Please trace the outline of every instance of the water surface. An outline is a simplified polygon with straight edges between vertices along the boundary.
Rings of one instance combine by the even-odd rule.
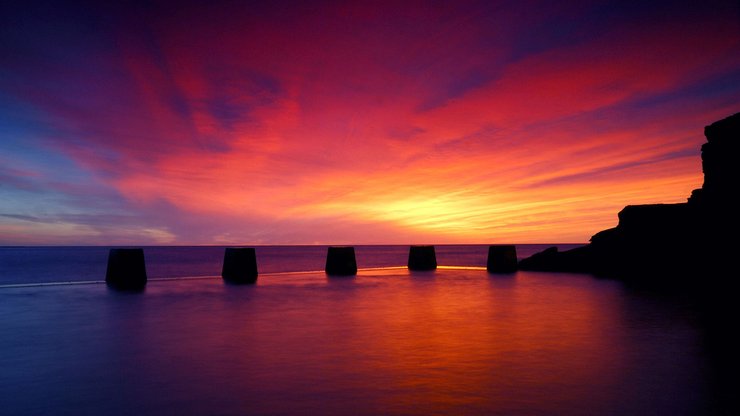
[[[102,284],[0,288],[0,406],[5,414],[249,414],[272,415],[314,414],[397,415],[464,414],[539,415],[679,415],[702,414],[712,411],[713,394],[701,329],[690,302],[633,290],[616,281],[597,279],[586,275],[521,272],[511,275],[492,275],[477,269],[443,269],[435,272],[411,273],[404,269],[361,271],[355,278],[328,278],[322,273],[262,275],[255,286],[233,286],[216,279],[151,281],[142,294],[114,292]]]

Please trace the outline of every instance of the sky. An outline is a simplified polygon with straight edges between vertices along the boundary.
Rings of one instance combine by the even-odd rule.
[[[578,243],[617,223],[617,212],[629,204],[683,202],[702,182],[700,153],[704,126],[740,111],[740,6],[737,1],[668,2],[582,1],[332,1],[262,2],[208,1],[65,2],[11,1],[0,4],[0,245],[313,244]]]

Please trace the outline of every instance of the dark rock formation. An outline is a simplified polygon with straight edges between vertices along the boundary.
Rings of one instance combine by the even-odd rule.
[[[408,266],[408,270],[422,271],[435,270],[437,266],[435,247],[433,246],[411,246],[409,251]]]
[[[487,260],[487,271],[490,273],[514,273],[517,269],[517,262],[516,249],[514,245],[491,245],[489,248]]]
[[[354,247],[328,247],[325,268],[325,272],[327,275],[340,276],[351,276],[357,274],[357,266]]]
[[[708,142],[701,147],[704,182],[702,188],[693,191],[687,203],[626,206],[620,213],[617,227],[602,231],[592,236],[590,244],[576,249],[560,252],[554,246],[519,262],[519,269],[526,270],[585,272],[624,278],[636,278],[652,280],[677,279],[684,278],[706,270],[721,272],[726,270],[732,258],[730,249],[738,231],[738,219],[735,197],[740,181],[740,169],[736,159],[740,157],[740,112],[704,128]]]
[[[258,276],[258,271],[256,257],[256,253],[254,248],[226,248],[225,250],[222,271],[222,277],[226,282],[233,283],[255,283]]]
[[[147,277],[145,265],[145,261],[143,249],[139,248],[116,248],[109,251],[106,275],[106,282],[112,289],[138,291],[143,290],[147,282]]]

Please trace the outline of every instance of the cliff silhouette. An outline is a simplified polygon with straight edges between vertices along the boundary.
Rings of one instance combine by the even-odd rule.
[[[738,233],[738,214],[736,194],[740,183],[740,112],[705,127],[704,133],[708,141],[701,146],[702,168],[705,179],[701,188],[694,190],[686,203],[639,205],[628,205],[618,214],[619,222],[615,228],[604,230],[592,236],[589,245],[561,252],[553,246],[518,263],[521,270],[583,272],[626,279],[661,280],[694,279],[697,273],[711,271],[702,275],[704,280],[721,279],[734,261],[733,250]]]

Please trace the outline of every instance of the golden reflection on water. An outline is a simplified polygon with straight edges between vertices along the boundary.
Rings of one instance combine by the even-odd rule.
[[[75,396],[74,408],[89,413],[148,411],[185,414],[500,414],[691,414],[701,402],[701,362],[692,346],[694,331],[662,305],[627,294],[619,283],[570,274],[524,273],[492,276],[481,270],[453,269],[414,273],[395,268],[360,271],[355,278],[328,278],[321,273],[261,276],[257,286],[231,286],[216,280],[151,281],[144,294],[100,294],[100,286],[11,289],[5,290],[0,312],[15,316],[2,322],[15,337],[0,342],[0,352],[16,360],[3,366],[14,381],[4,393],[17,413],[42,413],[67,406]]]
[[[556,282],[551,275],[489,275],[479,270],[450,269],[441,272],[411,273],[397,270],[367,271],[354,278],[327,279],[326,284],[308,283],[300,297],[290,294],[270,305],[250,305],[251,299],[244,301],[244,316],[250,316],[236,334],[229,328],[209,328],[210,336],[224,336],[223,345],[238,345],[244,352],[230,355],[244,357],[245,379],[255,380],[255,366],[262,384],[281,386],[281,394],[292,395],[299,389],[314,396],[338,395],[344,400],[363,402],[365,410],[416,414],[482,412],[486,409],[512,412],[522,408],[545,411],[557,406],[568,408],[582,401],[584,396],[598,396],[621,380],[623,356],[619,312],[619,294],[613,290],[594,291],[591,277],[573,277],[565,284]],[[284,290],[286,283],[266,281],[254,290]]]
[[[425,403],[429,410],[444,412],[462,408],[485,408],[498,402],[503,406],[514,397],[535,398],[544,403],[554,400],[575,400],[562,396],[582,394],[580,389],[564,389],[563,386],[582,386],[600,380],[619,377],[621,354],[608,324],[619,322],[608,315],[614,308],[577,286],[553,288],[546,285],[517,285],[514,277],[496,276],[483,286],[475,281],[445,281],[433,284],[410,282],[406,290],[394,290],[377,297],[359,297],[349,312],[352,327],[361,328],[364,360],[357,360],[357,371],[361,373],[382,372],[395,387],[385,398],[385,405],[391,407],[403,403],[402,407],[413,408],[414,403]],[[596,359],[609,351],[610,361]]]

